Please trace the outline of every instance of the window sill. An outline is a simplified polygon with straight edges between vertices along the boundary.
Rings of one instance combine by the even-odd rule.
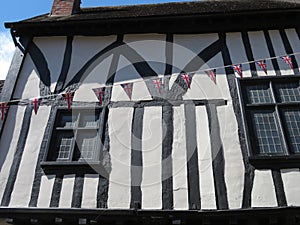
[[[255,156],[249,157],[249,162],[257,169],[277,169],[296,168],[300,168],[300,155],[294,156],[296,155],[290,156],[280,156],[276,155],[278,156]]]
[[[104,167],[102,165],[100,161],[96,161],[88,162],[87,161],[81,162],[74,162],[58,161],[60,162],[54,161],[49,161],[47,162],[45,161],[40,164],[45,174],[60,174],[64,175],[73,174],[99,174],[103,176],[108,176],[108,174]]]

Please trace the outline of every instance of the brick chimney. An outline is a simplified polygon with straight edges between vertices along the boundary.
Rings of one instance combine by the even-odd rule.
[[[51,14],[49,15],[54,16],[69,16],[79,11],[80,10],[80,6],[81,0],[54,0],[52,7]]]

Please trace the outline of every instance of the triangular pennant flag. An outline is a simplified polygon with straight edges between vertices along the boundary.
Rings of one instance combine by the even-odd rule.
[[[242,64],[240,64],[232,66],[233,70],[241,77],[239,78],[243,78],[242,69]]]
[[[76,92],[65,92],[67,93],[63,93],[62,95],[65,101],[66,99],[68,106],[68,111],[70,111],[72,102],[74,97],[74,93]]]
[[[99,105],[102,106],[103,102],[103,98],[105,93],[105,88],[103,87],[99,87],[101,88],[96,88],[92,89],[97,97],[99,101]]]
[[[266,60],[259,60],[261,61],[257,61],[256,63],[265,73],[267,76],[267,71]]]
[[[3,121],[5,117],[5,115],[9,107],[8,108],[8,103],[5,102],[1,102],[0,106],[1,104],[1,120]]]
[[[34,97],[36,98],[31,98],[30,101],[31,105],[33,105],[35,114],[37,114],[41,101],[41,97]]]
[[[160,78],[153,80],[153,81],[159,93],[161,94],[162,90],[161,89],[163,84],[162,83],[162,78]]]
[[[206,73],[212,81],[216,84],[216,69],[212,69],[212,70],[205,71]]]
[[[281,57],[284,61],[285,63],[289,65],[292,70],[293,68],[293,66],[291,57],[288,55],[286,56]]]
[[[181,73],[181,78],[186,84],[189,89],[191,86],[192,78],[193,74],[191,73],[183,73],[182,75]]]
[[[128,96],[131,101],[132,94],[133,84],[134,83],[124,83],[126,84],[121,84],[122,87]]]

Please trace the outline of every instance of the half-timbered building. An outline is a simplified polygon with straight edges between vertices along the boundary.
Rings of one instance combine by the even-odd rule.
[[[299,74],[300,52],[300,3],[296,0],[214,0],[142,5],[80,8],[80,0],[54,0],[51,13],[20,21],[6,23],[16,47],[14,56],[3,89],[1,98],[0,147],[0,217],[10,224],[235,224],[257,225],[262,224],[300,224],[300,78]]]

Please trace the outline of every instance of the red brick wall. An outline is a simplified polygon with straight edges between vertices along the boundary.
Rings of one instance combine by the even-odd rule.
[[[79,10],[80,6],[80,0],[54,0],[52,7],[51,14],[52,15],[67,16],[72,14]]]

